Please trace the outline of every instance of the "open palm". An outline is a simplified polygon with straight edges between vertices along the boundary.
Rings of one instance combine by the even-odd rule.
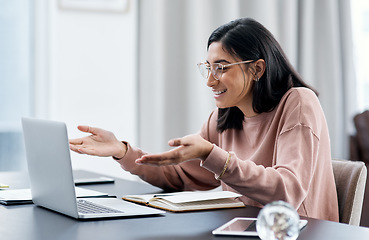
[[[69,141],[70,145],[70,149],[78,153],[99,156],[105,157],[108,156],[116,156],[123,155],[122,152],[125,152],[125,147],[123,143],[117,140],[115,136],[112,132],[105,130],[97,128],[86,126],[78,126],[78,129],[83,132],[90,133],[92,134],[88,136],[81,138],[76,139],[72,139]]]

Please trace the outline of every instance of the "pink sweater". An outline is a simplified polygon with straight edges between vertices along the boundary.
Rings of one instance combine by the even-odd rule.
[[[330,143],[326,121],[318,99],[312,91],[306,88],[292,88],[284,95],[279,104],[272,112],[263,113],[253,117],[244,119],[243,130],[227,130],[222,133],[216,131],[217,110],[212,113],[207,121],[202,127],[200,135],[214,144],[214,148],[205,161],[195,160],[186,162],[179,165],[160,167],[137,165],[133,162],[145,153],[140,150],[129,145],[126,156],[118,161],[124,169],[152,184],[167,190],[202,190],[211,189],[221,184],[224,190],[234,191],[242,194],[241,200],[247,205],[260,207],[275,200],[283,200],[293,205],[301,216],[305,216],[327,220],[338,221],[338,206],[336,190],[331,162]],[[216,178],[222,171],[228,156],[228,151],[232,154],[226,171],[219,182]]]

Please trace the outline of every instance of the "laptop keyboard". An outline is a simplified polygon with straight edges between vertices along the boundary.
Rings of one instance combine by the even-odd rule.
[[[124,212],[114,209],[110,208],[100,205],[84,200],[77,200],[78,213],[79,212],[85,214],[90,214],[109,213],[122,213]]]

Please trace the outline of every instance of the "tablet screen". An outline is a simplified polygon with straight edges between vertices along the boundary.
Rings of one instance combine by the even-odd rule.
[[[256,229],[256,218],[235,218],[212,232],[215,235],[232,235],[251,236],[256,236],[258,235]]]
[[[216,229],[212,232],[214,235],[227,235],[246,236],[258,236],[258,234],[256,228],[256,222],[257,218],[235,218],[220,227]],[[300,220],[299,224],[300,226],[300,230],[307,224],[307,220]]]

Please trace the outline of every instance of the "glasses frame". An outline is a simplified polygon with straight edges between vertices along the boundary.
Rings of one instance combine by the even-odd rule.
[[[201,62],[197,64],[197,65],[202,76],[206,79],[208,79],[210,75],[210,72],[214,79],[215,79],[219,81],[221,79],[223,72],[223,70],[224,68],[236,65],[250,63],[254,62],[256,60],[245,60],[247,61],[243,61],[229,64],[225,65],[221,64],[222,63],[217,63],[211,64],[207,62]],[[220,69],[220,75],[218,79],[213,72],[212,68],[213,67],[211,66],[215,64],[219,65],[222,67],[217,69]],[[201,67],[203,65],[207,65],[210,67],[207,67],[208,71],[208,73],[206,77],[202,74]]]

